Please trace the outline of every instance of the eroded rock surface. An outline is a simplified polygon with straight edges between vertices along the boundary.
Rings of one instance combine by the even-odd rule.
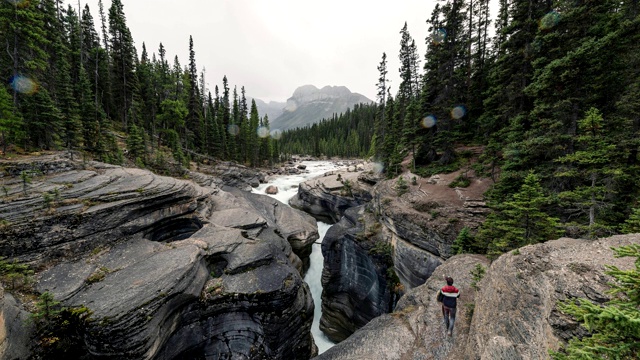
[[[27,359],[31,354],[31,343],[30,335],[32,328],[29,322],[29,313],[21,309],[13,296],[4,292],[4,289],[0,285],[0,359]]]
[[[364,244],[362,236],[364,229],[363,223],[359,219],[364,216],[364,206],[348,209],[342,219],[327,231],[322,244],[322,250],[324,261],[322,276],[323,291],[322,296],[322,315],[319,328],[332,340],[337,342],[343,340],[372,319],[390,311],[392,304],[392,295],[387,284],[386,273],[387,266],[377,257],[371,255],[371,244]]]
[[[633,267],[633,258],[614,258],[611,248],[640,242],[640,234],[615,236],[594,241],[565,238],[541,244],[523,247],[517,252],[506,254],[494,261],[487,276],[480,284],[481,290],[476,299],[474,315],[468,343],[465,350],[465,356],[472,354],[477,359],[547,359],[549,349],[557,349],[561,343],[578,334],[584,335],[584,330],[568,317],[559,313],[556,305],[558,301],[576,297],[589,299],[601,303],[610,298],[606,293],[613,278],[605,274],[605,265],[614,265],[627,270]]]
[[[87,306],[93,313],[93,321],[85,340],[90,356],[96,358],[133,358],[166,359],[182,358],[251,359],[277,358],[286,359],[309,359],[317,351],[310,334],[314,308],[309,290],[300,275],[301,261],[294,251],[304,254],[318,237],[315,220],[263,195],[252,194],[232,188],[222,191],[208,175],[197,176],[203,187],[191,181],[158,176],[146,171],[92,163],[84,169],[78,163],[74,170],[56,172],[52,175],[35,177],[26,190],[18,178],[8,182],[9,195],[0,204],[0,216],[4,222],[0,230],[0,255],[30,263],[39,269],[36,286],[40,292],[49,291],[66,306]]]
[[[459,255],[452,258],[436,269],[432,277],[424,284],[408,291],[399,301],[393,313],[383,315],[373,320],[357,331],[346,340],[320,355],[317,359],[447,359],[463,359],[452,355],[453,349],[465,341],[469,327],[470,318],[468,309],[465,304],[473,303],[476,294],[470,285],[472,281],[470,272],[478,263],[486,267],[489,263],[483,256]],[[444,284],[442,279],[445,274],[455,277],[455,284],[461,291],[455,328],[455,339],[448,339],[445,333],[440,305],[436,300],[436,293]]]
[[[611,248],[640,242],[640,234],[616,236],[595,241],[566,238],[521,248],[518,252],[505,254],[489,265],[486,259],[477,255],[457,255],[445,261],[425,284],[408,291],[399,302],[394,312],[374,319],[347,339],[320,355],[318,359],[467,359],[505,360],[518,359],[547,359],[549,349],[556,349],[571,337],[585,332],[575,321],[557,311],[557,301],[580,296],[601,303],[607,299],[608,284],[613,279],[605,274],[605,265],[614,265],[622,269],[634,268],[633,258],[614,258]],[[452,276],[461,293],[453,339],[445,335],[440,306],[435,299],[437,290],[444,284],[441,278],[445,275]],[[469,272],[478,264],[487,267],[487,273],[477,285],[478,291],[471,287],[473,279]]]
[[[328,171],[324,176],[315,178],[300,184],[298,192],[289,202],[292,207],[302,210],[310,214],[319,220],[329,223],[334,223],[340,220],[345,211],[349,208],[365,204],[372,200],[372,186],[368,183],[358,181],[359,172],[339,171]]]

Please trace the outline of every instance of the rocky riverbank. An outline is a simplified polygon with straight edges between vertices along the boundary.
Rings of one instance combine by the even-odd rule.
[[[40,293],[47,291],[67,307],[86,306],[93,314],[84,345],[89,356],[103,358],[147,358],[152,359],[197,358],[205,355],[220,358],[252,358],[308,359],[317,353],[310,332],[314,306],[307,286],[300,275],[302,260],[318,236],[315,219],[270,198],[225,186],[219,178],[202,173],[191,173],[186,180],[164,177],[139,169],[130,169],[98,163],[73,161],[63,156],[42,161],[2,162],[5,194],[0,203],[0,256],[28,264],[37,270],[35,288]],[[14,319],[25,316],[11,297],[4,296],[1,314],[0,349],[3,357],[29,358],[31,332]],[[244,172],[228,169],[229,179],[244,179]]]

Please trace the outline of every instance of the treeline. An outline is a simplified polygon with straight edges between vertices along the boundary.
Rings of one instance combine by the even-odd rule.
[[[496,184],[487,195],[494,213],[476,234],[466,233],[459,249],[466,251],[498,254],[521,246],[567,235],[574,237],[595,237],[640,229],[631,209],[639,207],[640,85],[640,6],[638,1],[604,0],[501,0],[499,13],[493,26],[489,17],[489,0],[444,0],[437,3],[427,22],[430,34],[426,41],[426,53],[421,57],[406,24],[400,31],[400,82],[394,95],[390,90],[386,52],[379,63],[377,112],[363,122],[374,123],[374,133],[370,141],[367,133],[357,132],[358,136],[345,136],[355,127],[332,121],[316,128],[294,131],[288,134],[295,145],[290,151],[305,149],[309,152],[351,157],[354,148],[384,164],[386,173],[392,178],[402,170],[399,164],[406,158],[413,159],[412,171],[426,176],[436,172],[471,169],[494,180]],[[471,165],[462,145],[483,145],[480,163]],[[332,148],[323,149],[314,137]],[[495,36],[489,36],[490,25],[495,28]]]
[[[143,166],[165,157],[158,147],[170,148],[174,158],[185,165],[195,153],[220,160],[232,160],[251,165],[256,165],[271,161],[278,156],[270,136],[268,117],[260,118],[255,103],[247,104],[244,87],[231,89],[226,76],[222,80],[221,88],[215,87],[213,94],[206,88],[205,71],[197,69],[193,39],[189,38],[189,63],[183,67],[176,55],[172,62],[166,58],[166,50],[160,42],[157,52],[150,56],[144,43],[139,58],[127,24],[121,0],[113,0],[107,14],[100,0],[98,13],[100,28],[97,32],[88,4],[79,14],[72,6],[64,7],[61,0],[0,1],[0,78],[7,79],[0,87],[0,140],[3,152],[48,149],[65,149],[86,151],[105,161],[121,164],[123,156],[116,134],[122,134],[127,140],[127,157]]]
[[[374,120],[377,109],[376,104],[360,104],[342,114],[334,114],[331,119],[325,119],[311,126],[284,131],[280,140],[280,152],[283,156],[288,157],[293,154],[306,154],[318,157],[322,156],[348,158],[363,158],[367,156],[370,150],[374,127]]]

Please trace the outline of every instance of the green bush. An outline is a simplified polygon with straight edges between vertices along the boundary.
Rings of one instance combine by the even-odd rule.
[[[459,187],[464,188],[468,187],[471,183],[471,180],[467,177],[461,174],[452,181],[448,186],[451,188]]]
[[[401,196],[409,191],[409,187],[405,179],[401,176],[397,179],[395,187],[398,196]]]

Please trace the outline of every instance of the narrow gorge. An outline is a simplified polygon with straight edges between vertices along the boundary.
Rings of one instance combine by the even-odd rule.
[[[452,244],[463,227],[477,228],[488,212],[482,196],[491,181],[471,175],[471,185],[465,189],[448,186],[458,173],[423,178],[404,174],[406,189],[399,190],[397,179],[382,179],[368,162],[313,167],[308,163],[292,163],[282,170],[261,173],[227,163],[186,173],[180,178],[160,176],[144,170],[70,159],[62,154],[25,160],[3,163],[2,176],[6,195],[0,203],[0,256],[29,266],[35,270],[33,289],[38,293],[51,293],[64,307],[88,307],[92,320],[83,331],[81,349],[88,358],[103,359],[407,359],[541,359],[584,329],[557,310],[557,301],[580,296],[601,303],[609,299],[605,264],[630,269],[634,263],[629,258],[614,258],[609,248],[639,242],[637,234],[596,240],[562,239],[525,247],[492,261],[481,255],[453,255]],[[0,357],[8,359],[38,358],[33,345],[36,330],[26,309],[33,311],[33,300],[13,287],[0,290]],[[446,339],[435,297],[444,275],[452,276],[462,292],[454,337]],[[487,271],[480,281],[471,275],[479,266]],[[24,173],[34,174],[28,183],[24,179]]]

